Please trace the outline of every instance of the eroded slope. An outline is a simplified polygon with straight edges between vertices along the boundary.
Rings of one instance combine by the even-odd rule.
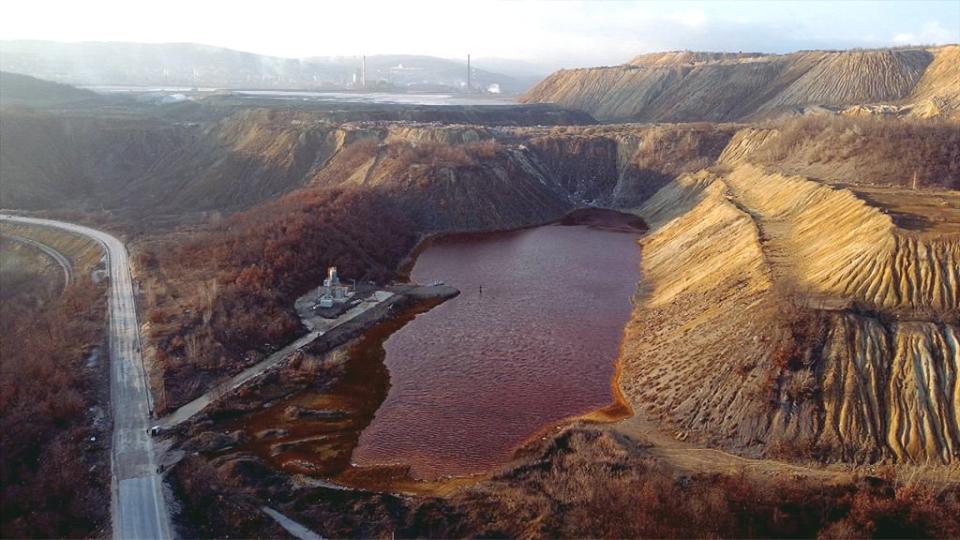
[[[958,336],[960,273],[960,235],[940,231],[909,231],[896,226],[881,209],[867,204],[849,190],[740,164],[719,174],[706,172],[681,177],[660,191],[639,210],[656,231],[643,242],[643,271],[647,287],[627,329],[620,385],[634,406],[674,427],[681,438],[688,437],[750,454],[826,460],[952,462],[958,458],[960,398]]]
[[[880,103],[916,103],[917,113],[923,116],[951,115],[956,112],[958,85],[954,46],[927,49],[917,48],[841,51],[810,51],[781,55],[731,54],[680,52],[643,55],[627,65],[557,71],[529,91],[523,98],[526,102],[549,102],[585,111],[603,120],[676,121],[733,121],[826,108],[835,110],[849,106]]]

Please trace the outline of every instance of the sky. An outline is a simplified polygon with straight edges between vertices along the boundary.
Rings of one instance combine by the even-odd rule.
[[[547,70],[565,67],[621,64],[639,53],[679,49],[725,51],[786,52],[802,49],[872,47],[912,44],[960,43],[960,0],[930,1],[705,1],[671,2],[588,1],[400,0],[389,1],[271,0],[246,1],[191,0],[4,0],[0,5],[0,39],[37,39],[66,41],[193,42],[282,57],[351,56],[362,54],[423,54],[451,58],[461,57],[514,59],[532,63]]]

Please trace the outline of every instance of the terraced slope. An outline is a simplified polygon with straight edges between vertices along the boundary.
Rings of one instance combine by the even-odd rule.
[[[753,455],[864,462],[884,459],[926,463],[946,463],[960,460],[960,325],[960,234],[935,227],[927,230],[906,230],[895,225],[890,216],[848,190],[739,163],[724,175],[706,172],[683,176],[661,190],[639,210],[656,231],[643,242],[643,272],[647,284],[626,332],[620,386],[635,408],[675,428],[679,436]]]
[[[960,88],[957,79],[960,69],[953,59],[955,46],[938,48],[884,49],[861,51],[813,51],[779,55],[762,55],[680,52],[643,55],[626,65],[557,71],[529,91],[521,100],[529,103],[549,102],[588,112],[598,119],[665,122],[734,121],[760,118],[821,108],[837,110],[853,105],[917,102],[936,98],[936,107],[924,106],[925,116],[954,114],[957,110],[955,97]]]
[[[778,226],[780,240],[793,259],[794,274],[800,285],[810,292],[850,299],[871,309],[944,312],[957,310],[960,305],[960,239],[951,236],[915,234],[897,229],[889,216],[868,205],[848,190],[836,189],[798,177],[764,173],[756,167],[743,165],[725,178],[744,206],[761,215],[765,223]]]

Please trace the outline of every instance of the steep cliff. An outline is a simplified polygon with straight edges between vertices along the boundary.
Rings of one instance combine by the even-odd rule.
[[[550,175],[579,203],[615,207],[633,207],[643,202],[677,175],[702,169],[713,163],[728,143],[736,128],[732,126],[714,126],[701,124],[648,126],[630,125],[610,126],[602,128],[558,128],[542,130],[517,130],[523,134],[522,144],[529,149]]]

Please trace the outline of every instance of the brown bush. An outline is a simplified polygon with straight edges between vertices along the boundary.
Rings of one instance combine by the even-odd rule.
[[[181,517],[186,523],[193,525],[193,530],[188,531],[192,537],[211,538],[229,536],[240,538],[253,538],[257,537],[278,538],[286,536],[282,530],[274,521],[261,511],[258,504],[244,496],[238,496],[232,486],[225,486],[221,481],[217,470],[200,458],[189,456],[176,466],[172,474],[172,481],[178,500],[182,501],[184,510]]]
[[[850,498],[848,510],[842,519],[828,525],[819,534],[819,538],[920,538],[924,537],[939,538],[960,538],[960,496],[955,489],[939,494],[932,488],[912,484],[883,490],[873,490],[861,489]]]
[[[84,367],[90,348],[102,341],[106,310],[104,288],[84,279],[69,286],[62,297],[37,310],[4,304],[0,328],[0,466],[0,498],[3,507],[0,531],[2,537],[90,537],[105,525],[109,508],[109,476],[107,438],[101,437],[100,444],[91,444],[90,437],[103,434],[91,427],[88,409],[98,402],[96,387],[106,384],[104,372],[94,373]]]
[[[524,456],[482,483],[443,499],[398,499],[374,494],[327,492],[303,497],[292,504],[308,524],[332,536],[467,537],[572,538],[672,538],[835,537],[956,537],[960,526],[956,487],[942,492],[918,485],[900,486],[882,479],[824,482],[820,480],[783,476],[768,478],[760,475],[700,473],[674,470],[667,463],[650,455],[636,442],[616,434],[587,427],[571,427],[524,450]]]
[[[483,141],[461,144],[446,144],[430,142],[398,142],[386,146],[386,153],[384,158],[394,162],[389,165],[397,170],[405,170],[415,165],[424,165],[434,167],[476,167],[484,160],[492,159],[504,150],[502,145],[493,139],[488,139]]]
[[[750,156],[752,160],[775,166],[783,166],[798,173],[853,184],[876,184],[912,187],[915,179],[918,187],[960,189],[960,130],[955,122],[932,120],[917,120],[874,117],[853,117],[840,115],[803,116],[771,125],[779,130],[779,137],[770,138]]]
[[[799,478],[764,480],[739,474],[678,473],[663,462],[646,454],[636,443],[612,434],[574,427],[545,442],[525,460],[495,479],[496,485],[485,491],[496,511],[490,521],[512,536],[629,538],[650,537],[809,537],[852,530],[857,537],[955,537],[960,533],[959,490],[955,487],[942,492],[916,484],[899,485],[882,480],[829,483]]]
[[[172,380],[165,393],[171,407],[198,392],[204,381],[194,370],[210,371],[214,378],[234,371],[251,362],[249,351],[268,349],[287,343],[301,327],[292,305],[296,297],[323,280],[327,266],[334,265],[348,278],[380,280],[391,279],[398,264],[414,244],[416,237],[413,225],[380,194],[339,188],[299,190],[261,207],[235,215],[188,238],[155,249],[160,272],[171,291],[157,297],[158,306],[150,306],[150,321],[164,322],[158,310],[174,309],[180,315],[152,328],[152,337],[167,363],[179,358],[187,369],[169,376],[194,383],[189,392]],[[202,353],[202,358],[185,358],[184,340],[193,343],[192,351]]]

